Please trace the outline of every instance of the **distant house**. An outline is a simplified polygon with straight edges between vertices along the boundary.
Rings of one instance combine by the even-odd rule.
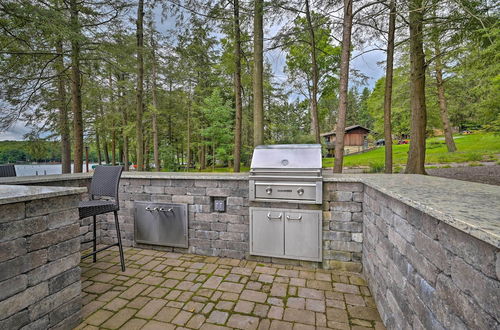
[[[370,130],[366,128],[359,125],[354,125],[345,128],[344,145],[344,153],[347,154],[359,152],[364,150],[368,148],[367,136],[370,132]],[[328,152],[327,157],[331,157],[334,155],[336,132],[334,131],[321,134],[321,136],[325,141]]]

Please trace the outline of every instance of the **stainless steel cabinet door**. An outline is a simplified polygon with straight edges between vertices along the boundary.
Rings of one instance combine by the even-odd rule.
[[[252,209],[251,207],[250,212],[251,213],[250,220],[250,253],[258,255],[282,257],[284,254],[284,212],[280,210],[272,210]]]
[[[298,211],[296,212],[291,212],[289,211],[285,213],[285,254],[288,258],[319,261],[321,260],[321,211]]]
[[[160,233],[158,229],[159,225],[159,217],[155,216],[151,211],[147,210],[147,208],[152,208],[151,204],[136,202],[135,207],[135,241],[141,243],[145,243],[154,244],[159,241],[159,233]]]
[[[159,233],[159,244],[163,243],[166,245],[176,247],[181,247],[188,248],[188,240],[187,236],[188,232],[187,223],[187,209],[186,205],[172,205],[166,204],[164,211],[158,212],[159,220],[159,225],[158,229]]]
[[[139,243],[188,248],[188,217],[186,204],[154,203],[137,201],[134,203],[135,209],[135,216],[134,220],[135,226],[135,242]]]

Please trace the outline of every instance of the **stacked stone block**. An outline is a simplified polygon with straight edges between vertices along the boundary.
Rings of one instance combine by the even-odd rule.
[[[363,260],[364,272],[386,328],[395,329],[417,328],[424,329],[500,329],[500,250],[496,247],[480,240],[372,188],[366,186],[364,198],[364,221]]]
[[[80,319],[81,299],[80,266],[80,229],[77,206],[79,201],[79,195],[71,195],[0,205],[0,329],[18,329],[24,327],[28,329],[68,329],[78,325]]]
[[[337,269],[359,272],[363,269],[361,264],[363,243],[363,196],[364,186],[362,183],[324,182],[323,205],[323,267],[327,269]]]
[[[238,258],[243,259],[248,253],[249,245],[248,179],[238,180],[166,179],[150,179],[122,178],[120,185],[120,204],[119,219],[123,243],[126,247],[134,245],[134,201],[148,201],[160,203],[179,203],[188,204],[189,249],[167,248],[165,250],[185,251],[202,255]],[[116,233],[113,215],[109,214],[102,224],[101,241],[105,244],[116,242]],[[221,213],[213,211],[213,200],[216,196],[226,198],[227,205],[226,212]]]
[[[70,178],[61,179],[62,177],[61,175],[55,176],[53,180],[47,181],[45,176],[40,176],[41,182],[24,182],[21,178],[20,184],[27,184],[35,186],[44,186],[67,187],[84,187],[88,188],[90,185],[90,175],[83,174],[73,175],[81,177],[72,179]],[[92,243],[88,243],[84,244],[83,242],[89,240],[93,238],[93,220],[90,216],[89,218],[81,219],[80,224],[81,250],[84,250],[92,246]],[[101,216],[98,217],[97,234],[97,242],[100,243],[100,229],[99,224],[102,220]],[[89,197],[88,194],[83,194],[80,196],[82,200],[88,200]],[[16,180],[8,183],[11,184],[17,184]]]

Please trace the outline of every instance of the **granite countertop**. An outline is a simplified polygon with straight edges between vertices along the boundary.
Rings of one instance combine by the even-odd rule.
[[[70,195],[84,193],[88,190],[85,188],[53,187],[39,186],[31,186],[9,185],[0,185],[0,205],[28,201],[32,200],[48,198],[53,197]]]
[[[475,237],[500,248],[500,186],[490,185],[422,175],[387,174],[332,174],[323,172],[325,182],[359,182],[382,192],[438,219]],[[80,174],[70,174],[24,177],[0,178],[0,204],[14,202],[25,195],[24,200],[69,194],[85,192],[85,188],[30,187],[21,187],[17,186],[20,190],[14,190],[11,185],[16,185],[60,181],[84,179],[91,179],[91,172]],[[214,180],[248,180],[248,173],[205,173],[183,172],[123,172],[122,179],[183,179]]]
[[[127,179],[186,179],[209,180],[248,180],[248,173],[216,173],[194,172],[135,172],[131,171],[122,173],[122,178]],[[10,184],[14,185],[23,184],[30,184],[48,182],[74,180],[89,179],[92,177],[92,173],[77,173],[73,174],[46,175],[42,176],[24,176],[0,178],[0,185],[5,184]]]
[[[50,175],[28,176],[4,177],[0,178],[0,185],[7,184],[15,185],[26,184],[40,183],[47,182],[62,181],[75,180],[86,179],[90,179],[93,173],[75,173],[73,174],[60,174]]]
[[[324,178],[324,182],[361,182],[433,217],[488,243],[500,248],[500,186],[490,185],[443,178],[423,175],[408,175],[398,174],[394,175],[378,174],[359,174],[343,175],[330,175]]]
[[[123,172],[122,178],[129,179],[137,178],[138,179],[187,179],[210,180],[248,180],[248,173],[222,173],[188,172],[134,172]]]

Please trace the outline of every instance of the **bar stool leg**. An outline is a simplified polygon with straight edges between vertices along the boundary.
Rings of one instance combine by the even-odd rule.
[[[93,262],[95,263],[97,258],[96,257],[97,254],[96,253],[97,246],[96,241],[97,241],[96,236],[96,217],[94,214],[93,219],[93,251],[94,253],[93,258]]]
[[[118,244],[120,256],[121,266],[122,272],[126,271],[125,270],[125,265],[123,249],[119,224],[118,218],[117,211],[114,211],[115,223],[117,235]]]

